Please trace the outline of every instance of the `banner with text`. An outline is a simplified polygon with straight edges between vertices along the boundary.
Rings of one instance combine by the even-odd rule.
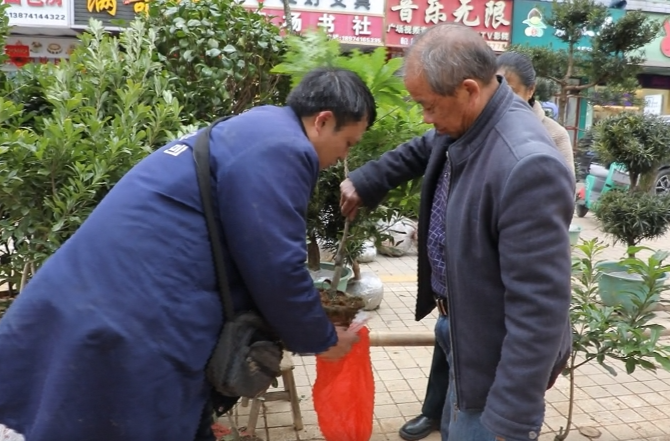
[[[296,9],[291,10],[291,20],[293,30],[298,33],[310,29],[323,29],[327,34],[343,43],[370,46],[383,46],[383,16],[366,14],[348,14],[322,11],[305,11]],[[261,12],[269,17],[272,23],[283,28],[287,27],[283,9],[272,9],[264,7]]]
[[[5,52],[9,57],[8,64],[12,64],[19,67],[29,63],[43,63],[52,62],[56,63],[63,59],[67,59],[72,52],[79,44],[79,40],[75,38],[59,37],[34,36],[22,35],[9,35],[6,40]]]
[[[498,52],[505,51],[510,42],[513,1],[509,0],[386,0],[386,45],[390,47],[405,47],[410,45],[414,36],[431,26],[444,22],[457,22],[469,27],[480,33],[492,49]]]
[[[333,13],[344,13],[374,15],[384,16],[384,0],[289,0],[292,11],[328,12]],[[283,0],[263,0],[263,9],[273,9],[283,10]],[[242,5],[248,8],[257,9],[259,5],[259,0],[245,0]]]
[[[4,0],[5,4],[10,6],[5,10],[9,20],[9,26],[30,27],[69,28],[71,23],[71,19],[67,1],[59,0]]]

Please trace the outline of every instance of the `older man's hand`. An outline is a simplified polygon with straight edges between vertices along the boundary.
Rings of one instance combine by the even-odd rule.
[[[350,220],[354,219],[362,203],[362,201],[355,188],[351,180],[347,179],[341,183],[340,188],[341,191],[340,206],[342,214]]]

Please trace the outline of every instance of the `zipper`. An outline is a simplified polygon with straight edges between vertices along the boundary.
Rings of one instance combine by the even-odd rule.
[[[446,297],[449,314],[449,332],[453,366],[449,367],[453,369],[455,393],[456,397],[454,406],[454,410],[458,413],[460,405],[460,393],[458,373],[456,367],[457,363],[456,354],[454,343],[454,318],[451,297],[451,289],[449,285],[451,278],[448,270],[447,251],[449,248],[447,243],[448,233],[447,235],[448,222],[445,222],[445,251],[443,257],[445,262],[446,280]],[[450,196],[452,187],[453,169],[449,156],[449,153],[447,149],[446,155],[446,159],[448,162],[449,173],[446,209],[448,213],[448,206],[451,200]]]

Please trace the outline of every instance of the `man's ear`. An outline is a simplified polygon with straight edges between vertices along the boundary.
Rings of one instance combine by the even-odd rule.
[[[326,125],[334,116],[333,111],[322,111],[317,114],[314,120],[315,129],[319,134]]]

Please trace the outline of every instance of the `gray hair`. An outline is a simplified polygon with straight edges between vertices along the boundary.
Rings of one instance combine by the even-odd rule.
[[[422,73],[434,93],[444,96],[453,95],[462,82],[467,79],[478,80],[486,85],[493,81],[497,72],[496,57],[495,53],[486,43],[480,34],[461,24],[451,22],[431,27],[415,38],[408,52],[406,58],[408,63],[412,60],[420,62],[415,65],[414,73]]]

